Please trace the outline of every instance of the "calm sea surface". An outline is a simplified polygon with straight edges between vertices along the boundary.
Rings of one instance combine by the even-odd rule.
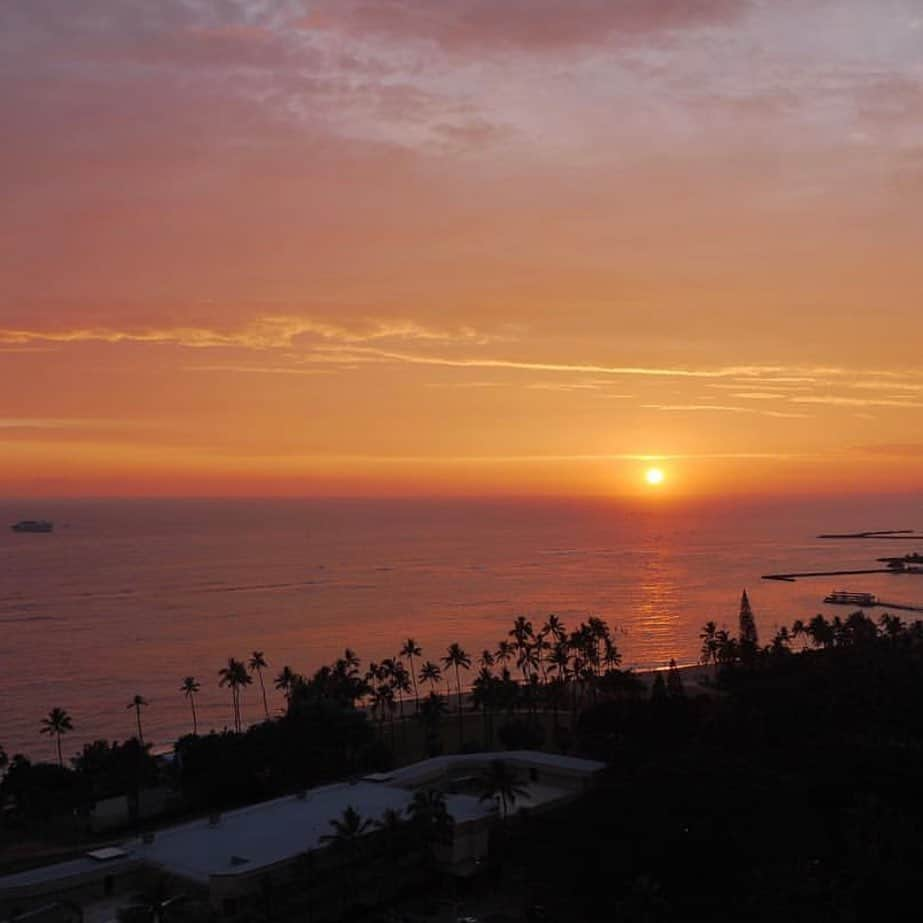
[[[734,626],[740,590],[749,589],[760,630],[767,638],[777,625],[832,609],[820,601],[832,588],[875,592],[888,601],[923,604],[923,577],[875,575],[778,583],[759,580],[764,572],[873,566],[875,556],[923,549],[923,542],[818,541],[818,531],[923,527],[923,498],[875,500],[629,509],[615,502],[504,501],[85,501],[0,502],[0,742],[10,754],[21,750],[36,758],[53,758],[53,743],[38,733],[40,720],[53,705],[67,708],[76,728],[65,742],[68,753],[89,739],[130,737],[134,718],[126,705],[136,692],[150,700],[144,715],[146,737],[162,746],[190,728],[188,707],[177,687],[188,673],[200,679],[200,726],[220,728],[231,721],[230,695],[217,686],[217,671],[229,655],[245,658],[255,647],[264,650],[273,674],[284,664],[306,672],[353,646],[365,661],[396,654],[400,641],[412,635],[434,660],[455,640],[474,655],[503,638],[513,618],[521,613],[537,621],[556,611],[570,627],[589,614],[598,614],[616,626],[626,665],[645,666],[696,660],[699,628],[708,618]],[[40,516],[56,520],[54,535],[18,535],[6,523]],[[245,715],[254,721],[261,715],[259,693],[253,686],[244,693]]]

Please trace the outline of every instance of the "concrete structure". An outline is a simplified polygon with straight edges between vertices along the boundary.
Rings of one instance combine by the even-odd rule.
[[[79,858],[0,877],[0,913],[6,919],[41,908],[49,910],[48,917],[56,917],[51,908],[72,905],[85,906],[121,893],[127,895],[141,885],[146,871],[143,860],[127,848],[94,850]]]
[[[62,895],[75,900],[106,897],[125,882],[136,882],[141,871],[154,870],[182,883],[184,888],[207,897],[213,909],[232,919],[256,900],[267,900],[270,893],[304,882],[303,865],[308,861],[328,879],[345,877],[332,873],[344,859],[331,856],[324,838],[349,807],[365,819],[378,820],[388,809],[405,815],[416,790],[437,789],[444,793],[447,808],[454,821],[453,841],[440,849],[439,858],[446,869],[457,875],[473,874],[487,854],[489,827],[497,815],[497,805],[480,799],[480,779],[492,760],[500,760],[512,768],[529,794],[516,800],[516,809],[542,809],[570,799],[586,788],[604,765],[596,762],[527,751],[437,757],[388,773],[370,775],[358,781],[326,786],[162,830],[113,851],[95,853],[78,860],[0,878],[0,912],[22,911]],[[361,880],[365,869],[350,865],[350,888],[380,889],[380,884]],[[329,906],[339,898],[328,893],[324,897]]]

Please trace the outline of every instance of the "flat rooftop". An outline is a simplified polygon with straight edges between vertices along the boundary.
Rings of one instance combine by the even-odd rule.
[[[605,763],[532,751],[448,755],[422,761],[392,772],[373,774],[358,782],[335,784],[309,790],[303,796],[291,795],[222,814],[215,825],[206,818],[157,831],[151,844],[136,840],[124,844],[124,851],[111,849],[55,865],[46,866],[0,878],[0,893],[24,890],[39,891],[67,887],[69,882],[124,871],[143,863],[151,863],[187,880],[205,884],[213,875],[246,875],[324,846],[320,839],[332,832],[331,821],[341,818],[346,808],[351,807],[364,819],[377,820],[389,809],[405,813],[413,798],[413,787],[441,777],[460,773],[477,774],[493,760],[501,760],[520,772],[533,768],[588,778],[605,767]],[[484,818],[496,812],[496,805],[465,794],[446,794],[446,807],[458,825]],[[537,782],[522,780],[529,793],[516,799],[516,808],[550,804],[568,794],[569,788],[556,786],[541,776]]]
[[[413,798],[409,790],[363,781],[353,784],[336,784],[306,791],[305,797],[288,796],[223,814],[216,825],[206,819],[158,831],[152,844],[133,841],[129,846],[135,857],[156,864],[176,875],[205,884],[211,875],[243,875],[290,859],[299,854],[324,847],[320,837],[332,833],[331,821],[340,818],[347,807],[352,807],[365,819],[377,820],[389,809],[405,812]],[[457,824],[488,816],[494,808],[471,796],[451,795],[446,798],[447,807]]]
[[[139,864],[139,859],[130,852],[104,860],[93,858],[88,854],[82,857],[50,865],[46,865],[0,877],[0,895],[25,891],[41,892],[44,887],[65,888],[70,883],[77,884],[95,876],[100,877],[123,872]]]

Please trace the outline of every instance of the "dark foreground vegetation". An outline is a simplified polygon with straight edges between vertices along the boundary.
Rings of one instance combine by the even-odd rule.
[[[858,611],[844,621],[816,619],[804,636],[808,648],[793,654],[788,643],[753,648],[741,659],[719,667],[716,696],[693,699],[663,692],[654,699],[610,701],[585,710],[578,725],[581,751],[611,762],[604,784],[572,809],[529,820],[514,831],[511,853],[535,899],[555,910],[554,919],[619,920],[893,920],[902,906],[915,906],[923,854],[923,801],[920,796],[923,759],[923,627],[886,616],[877,625]]]
[[[599,786],[565,809],[536,815],[514,814],[519,779],[506,780],[510,819],[496,825],[489,866],[469,888],[472,905],[542,908],[543,919],[563,920],[883,920],[916,897],[916,884],[923,861],[923,710],[923,622],[909,624],[887,614],[875,623],[861,612],[831,622],[821,617],[780,630],[768,644],[760,645],[747,598],[743,599],[737,633],[707,623],[702,632],[702,667],[712,687],[708,695],[688,695],[679,669],[657,675],[651,687],[617,666],[617,653],[602,624],[559,639],[541,648],[538,634],[519,622],[512,658],[521,673],[516,682],[505,664],[484,665],[467,698],[443,696],[414,690],[402,707],[374,685],[349,656],[287,686],[287,713],[245,730],[181,738],[172,764],[157,763],[139,737],[122,744],[90,744],[68,767],[13,759],[2,783],[6,834],[80,818],[94,801],[120,792],[136,800],[146,785],[171,788],[183,813],[221,809],[450,749],[537,746],[598,758],[610,764]],[[447,884],[437,875],[416,880],[415,889],[442,891]],[[393,830],[375,841],[402,842],[394,833],[406,819],[392,818]],[[357,825],[380,824],[380,819],[353,818]],[[387,893],[399,908],[407,896]],[[345,840],[335,829],[330,842]]]

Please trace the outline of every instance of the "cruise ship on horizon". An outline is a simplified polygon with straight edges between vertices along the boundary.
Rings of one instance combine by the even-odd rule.
[[[23,533],[51,533],[54,528],[53,522],[46,520],[22,520],[12,525],[11,528],[14,532]]]

